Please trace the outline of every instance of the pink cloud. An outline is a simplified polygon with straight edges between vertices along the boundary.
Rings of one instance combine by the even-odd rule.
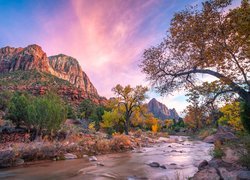
[[[138,67],[138,62],[144,49],[155,42],[159,36],[163,36],[165,32],[160,33],[156,31],[158,24],[159,18],[163,13],[158,13],[157,8],[160,8],[160,1],[151,0],[125,1],[120,0],[98,1],[92,1],[72,0],[70,6],[59,14],[49,19],[48,18],[40,17],[43,26],[44,32],[42,45],[45,51],[50,55],[62,53],[72,56],[78,59],[83,69],[88,75],[100,94],[108,97],[112,95],[111,88],[118,83],[125,85],[128,84],[134,85],[141,84],[145,84],[144,76],[140,71]]]

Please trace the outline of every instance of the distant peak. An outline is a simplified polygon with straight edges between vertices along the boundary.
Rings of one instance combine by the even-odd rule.
[[[30,48],[38,50],[42,50],[41,46],[40,46],[36,44],[33,44],[29,45],[25,48],[30,49],[32,49]]]
[[[149,101],[152,102],[159,102],[154,98],[153,98]]]

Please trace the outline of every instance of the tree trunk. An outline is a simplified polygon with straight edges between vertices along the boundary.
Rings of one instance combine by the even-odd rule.
[[[130,117],[126,116],[124,126],[124,130],[126,135],[130,134],[129,133],[129,118]]]

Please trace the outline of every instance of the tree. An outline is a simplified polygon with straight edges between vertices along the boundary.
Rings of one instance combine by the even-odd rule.
[[[228,90],[237,93],[248,106],[250,106],[250,20],[250,6],[249,1],[243,0],[242,5],[228,12],[224,12],[224,8],[231,4],[230,0],[210,0],[203,3],[201,9],[191,7],[175,14],[171,22],[171,25],[166,37],[160,45],[145,50],[141,67],[143,71],[151,82],[161,94],[170,93],[175,90],[185,87],[188,88],[194,85],[197,81],[197,74],[207,74],[218,78],[221,86],[228,86]]]
[[[223,114],[219,119],[219,124],[223,125],[227,125],[230,126],[236,130],[241,131],[239,130],[243,130],[243,128],[242,123],[240,119],[240,102],[235,101],[231,103],[228,103],[222,107],[221,106],[220,110]]]
[[[186,115],[184,119],[185,124],[191,129],[193,129],[195,131],[202,127],[204,125],[203,121],[204,123],[204,113],[203,109],[198,106],[190,105],[185,109],[185,111],[183,111],[187,114]]]
[[[124,122],[124,118],[122,114],[116,109],[113,110],[109,112],[108,111],[104,111],[104,113],[102,117],[103,121],[100,124],[101,127],[107,130],[107,132],[110,136],[114,131],[115,133],[115,130],[119,130],[121,125],[121,124],[125,124],[122,122]]]
[[[29,104],[27,108],[28,115],[28,119],[27,123],[31,126],[33,126],[36,130],[36,136],[41,134],[42,130],[46,130],[50,132],[52,132],[55,130],[59,129],[61,124],[66,120],[67,114],[67,109],[61,99],[57,96],[53,94],[49,94],[44,96],[35,98],[32,103]]]
[[[246,129],[249,134],[250,132],[250,106],[248,106],[245,102],[241,102],[240,105],[240,115],[241,121],[245,129]]]
[[[12,98],[11,98],[9,107],[8,118],[12,120],[16,125],[18,127],[20,127],[21,123],[26,121],[27,119],[27,106],[29,105],[29,101],[27,97],[23,94],[17,93],[15,93]]]
[[[85,118],[87,119],[94,113],[96,109],[96,105],[90,100],[88,99],[84,99],[79,106],[79,110],[81,115]]]
[[[148,88],[146,87],[141,86],[137,86],[134,88],[133,88],[129,85],[128,85],[124,87],[118,84],[112,90],[117,97],[117,106],[119,106],[124,107],[125,111],[124,113],[124,117],[125,121],[124,122],[124,126],[125,134],[129,135],[128,134],[130,125],[130,120],[131,116],[136,109],[137,108],[141,106],[143,102],[146,98],[146,93],[148,90]]]

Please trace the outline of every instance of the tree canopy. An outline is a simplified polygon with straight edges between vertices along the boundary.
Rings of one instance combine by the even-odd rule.
[[[117,97],[116,99],[117,105],[117,106],[121,106],[125,110],[124,115],[124,119],[125,119],[124,123],[125,133],[128,134],[130,124],[130,120],[131,116],[136,109],[137,108],[141,106],[143,102],[146,98],[146,93],[148,90],[148,88],[146,87],[141,86],[137,86],[133,88],[129,85],[128,85],[124,87],[119,84],[112,89],[112,90]]]
[[[224,10],[230,5],[231,0],[209,0],[202,3],[202,8],[190,7],[182,11],[175,14],[171,22],[170,28],[165,39],[158,45],[145,50],[141,66],[142,70],[151,82],[161,94],[171,93],[175,90],[182,88],[189,88],[197,84],[197,74],[207,74],[215,77],[219,79],[219,85],[226,87],[227,91],[237,93],[249,106],[250,102],[250,5],[248,1],[243,0],[241,6],[228,11]],[[219,93],[227,93],[226,92],[217,92]]]

